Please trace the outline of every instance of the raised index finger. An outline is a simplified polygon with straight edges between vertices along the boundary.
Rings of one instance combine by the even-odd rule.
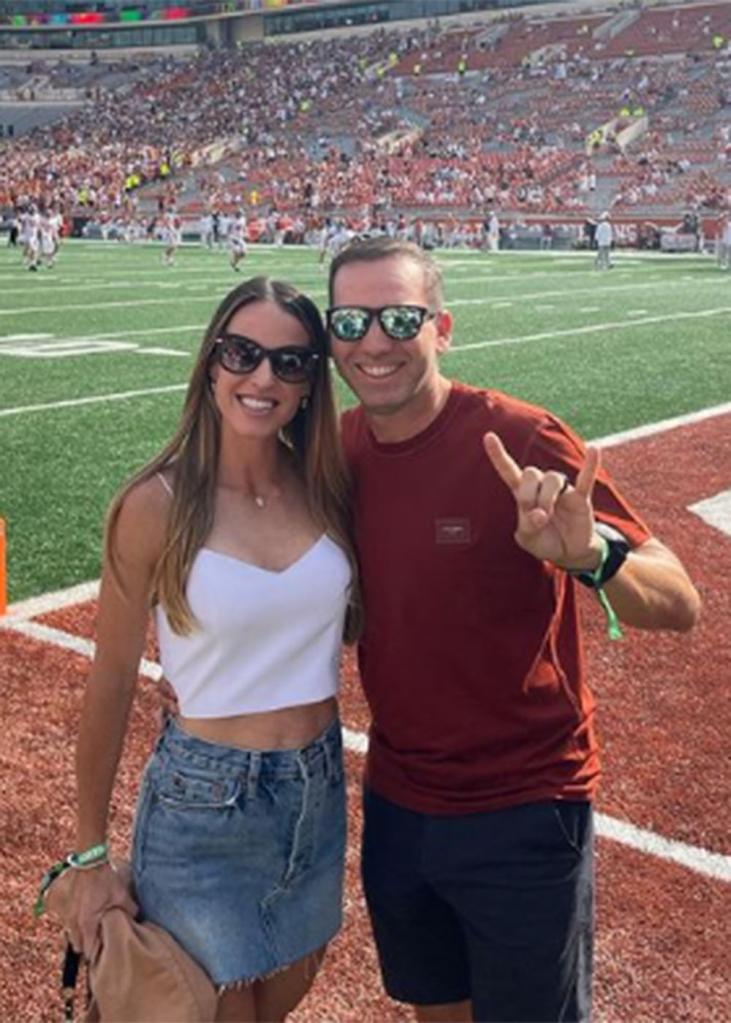
[[[506,450],[499,436],[491,431],[483,436],[483,442],[487,455],[496,471],[506,485],[513,491],[518,487],[522,477],[522,470]]]

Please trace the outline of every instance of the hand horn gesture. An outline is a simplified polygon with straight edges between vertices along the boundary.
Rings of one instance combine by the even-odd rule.
[[[514,536],[519,546],[540,560],[549,560],[560,567],[593,571],[598,566],[601,555],[601,546],[595,532],[592,495],[600,463],[599,450],[592,447],[587,448],[585,461],[573,486],[563,472],[541,470],[532,466],[521,468],[507,452],[500,438],[494,433],[485,433],[483,440],[486,453],[494,468],[516,501],[517,524]]]

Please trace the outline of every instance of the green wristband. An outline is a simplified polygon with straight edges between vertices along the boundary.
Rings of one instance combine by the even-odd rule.
[[[82,868],[99,863],[106,862],[108,858],[108,842],[104,841],[87,849],[80,853],[72,852],[67,858],[69,865],[74,868]]]
[[[52,865],[42,879],[37,899],[33,908],[34,916],[39,917],[43,913],[45,896],[52,883],[69,868],[80,869],[90,869],[108,862],[108,842],[105,841],[79,853],[72,852],[61,861]]]

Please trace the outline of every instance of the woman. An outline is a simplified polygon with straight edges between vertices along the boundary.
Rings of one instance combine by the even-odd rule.
[[[135,822],[133,861],[136,894],[143,916],[164,927],[205,968],[220,994],[216,1020],[282,1020],[310,987],[327,943],[340,927],[346,805],[335,698],[341,637],[352,640],[358,632],[356,569],[349,533],[346,479],[340,452],[322,321],[312,302],[287,284],[256,277],[233,290],[221,303],[206,332],[189,387],[180,427],[169,445],[125,486],[110,508],[98,619],[98,646],[86,694],[77,751],[79,869],[73,872],[77,920],[71,936],[88,954],[95,943],[100,913],[113,902],[126,901],[120,882],[106,860],[106,826],[109,802],[145,639],[149,607],[154,606],[163,670],[177,692],[181,714],[168,722],[144,773]]]

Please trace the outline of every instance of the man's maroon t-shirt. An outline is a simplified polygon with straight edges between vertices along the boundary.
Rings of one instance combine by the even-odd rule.
[[[584,799],[593,796],[599,772],[592,697],[585,682],[574,583],[565,573],[519,549],[513,537],[516,523],[515,501],[485,455],[482,439],[486,431],[495,431],[519,465],[564,471],[573,482],[584,458],[584,445],[571,430],[546,411],[500,393],[454,384],[445,407],[426,431],[402,443],[377,443],[360,408],[343,415],[344,448],[354,476],[356,537],[360,560],[366,625],[359,649],[360,674],[372,716],[366,780],[376,793],[420,813],[466,814],[550,798]],[[597,517],[619,529],[634,547],[649,539],[649,532],[602,471],[593,495]]]

